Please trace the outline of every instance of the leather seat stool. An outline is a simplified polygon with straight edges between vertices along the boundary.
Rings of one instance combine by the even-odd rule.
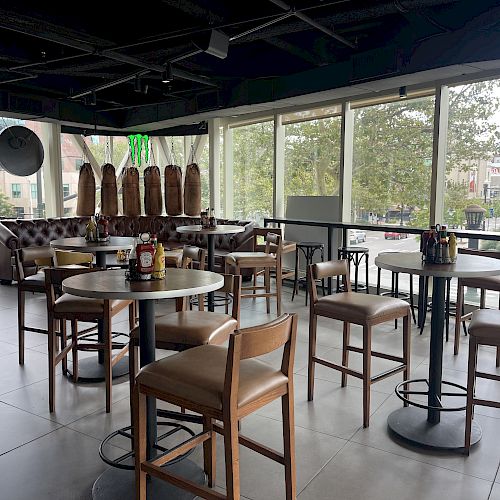
[[[313,263],[314,254],[318,251],[320,252],[321,260],[324,263],[324,244],[320,242],[308,242],[304,241],[296,244],[295,261],[294,286],[291,299],[293,301],[295,294],[298,294],[299,286],[299,281],[304,281],[306,294],[305,299],[305,304],[307,307],[308,300],[307,277],[299,278],[299,254],[298,250],[301,250],[305,258],[306,270],[309,265]],[[325,287],[324,280],[322,280],[322,287],[323,297],[325,294]]]
[[[355,277],[354,282],[354,291],[356,292],[366,286],[366,293],[369,294],[369,262],[368,264],[369,256],[369,249],[365,247],[349,246],[338,247],[338,260],[345,259],[349,262],[349,267],[352,262],[354,266]],[[365,261],[365,285],[358,285],[358,277],[359,267],[364,259]],[[337,292],[341,291],[342,287],[340,285],[339,278],[337,278]]]
[[[495,310],[483,309],[473,312],[471,322],[469,328],[469,345],[468,368],[467,394],[465,436],[465,442],[464,449],[466,454],[469,454],[471,443],[471,434],[473,414],[475,405],[500,408],[500,401],[495,401],[482,399],[475,397],[475,392],[476,378],[483,378],[500,382],[500,375],[490,373],[486,373],[477,371],[477,360],[478,346],[483,345],[492,346],[497,348],[496,367],[500,365],[499,351],[500,345],[500,310]]]

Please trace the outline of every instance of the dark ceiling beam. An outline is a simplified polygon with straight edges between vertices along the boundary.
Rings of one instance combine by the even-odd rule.
[[[206,8],[196,3],[191,0],[162,0],[162,3],[169,7],[174,8],[195,18],[200,20],[209,21],[209,24],[213,24],[215,22],[220,23],[224,21],[224,17],[215,12],[211,9]]]
[[[269,44],[273,46],[283,50],[290,54],[299,58],[315,66],[323,65],[322,61],[321,61],[310,52],[300,47],[288,42],[281,38],[275,37],[264,40]]]

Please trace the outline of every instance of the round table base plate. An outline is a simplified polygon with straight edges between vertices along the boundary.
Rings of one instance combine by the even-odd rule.
[[[405,407],[397,410],[390,414],[387,421],[390,431],[403,440],[417,446],[438,450],[456,450],[463,449],[464,445],[465,425],[465,417],[464,412],[441,412],[441,421],[437,424],[430,424],[427,420],[427,411],[423,409],[410,407]],[[472,424],[471,441],[471,445],[478,443],[482,436],[482,431],[479,425],[473,421]]]
[[[92,500],[135,500],[135,471],[113,468],[109,468],[97,478],[92,489]],[[181,500],[192,500],[197,495],[175,487],[169,483],[155,478],[148,479],[147,496],[148,500],[158,499]],[[167,467],[169,471],[189,479],[198,484],[205,484],[205,475],[202,469],[188,459]]]
[[[78,382],[97,382],[105,380],[104,371],[104,365],[99,363],[96,355],[88,358],[82,358],[78,360]],[[128,356],[124,356],[112,369],[113,378],[120,377],[129,374],[129,361]],[[71,362],[68,362],[68,375],[72,376]]]

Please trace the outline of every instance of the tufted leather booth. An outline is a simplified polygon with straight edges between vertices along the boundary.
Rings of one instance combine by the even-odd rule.
[[[48,246],[52,240],[62,238],[80,236],[84,235],[88,217],[70,217],[64,218],[21,220],[9,219],[0,220],[0,281],[9,283],[16,276],[13,263],[13,252],[19,248],[35,246]],[[177,227],[185,225],[200,224],[200,219],[195,217],[180,216],[176,217],[168,216],[142,216],[138,217],[112,216],[109,220],[109,233],[113,236],[134,236],[144,232],[156,233],[159,242],[162,242],[167,249],[181,247],[186,244],[207,248],[207,236],[198,234],[181,234],[176,232]],[[216,237],[216,268],[223,273],[224,267],[224,258],[227,253],[237,251],[250,251],[252,247],[252,231],[255,223],[247,221],[233,221],[220,220],[220,223],[227,223],[245,226],[245,232],[232,235],[220,235]]]

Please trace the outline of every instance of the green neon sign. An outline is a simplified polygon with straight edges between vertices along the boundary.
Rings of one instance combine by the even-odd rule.
[[[137,164],[140,168],[142,157],[142,150],[144,149],[145,162],[149,162],[149,136],[141,134],[133,134],[128,136],[132,163],[133,165],[137,160]]]

